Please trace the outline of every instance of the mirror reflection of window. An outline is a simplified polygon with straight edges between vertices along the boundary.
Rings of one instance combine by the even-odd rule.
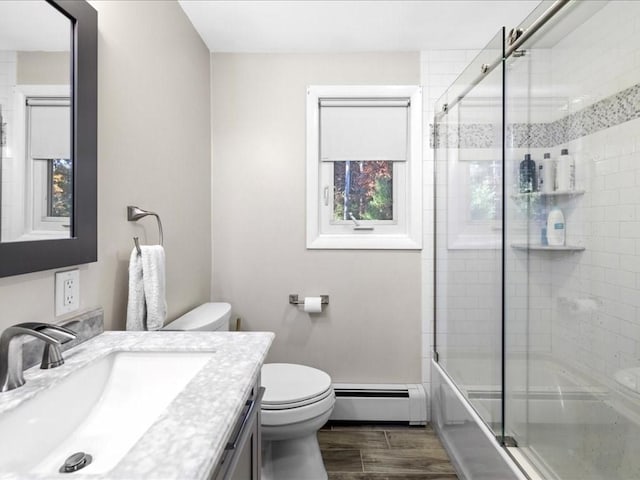
[[[31,215],[27,216],[26,230],[32,234],[68,237],[70,228],[72,181],[72,165],[70,151],[70,103],[68,98],[58,97],[28,97],[26,102],[28,159],[27,174],[30,178],[29,184],[31,188],[27,192],[27,204]],[[61,231],[61,235],[55,234]]]

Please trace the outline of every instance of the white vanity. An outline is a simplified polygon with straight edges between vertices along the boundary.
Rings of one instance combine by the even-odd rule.
[[[42,370],[36,366],[24,372],[24,386],[0,394],[0,478],[25,479],[50,478],[99,479],[168,479],[185,480],[260,479],[260,370],[273,339],[273,334],[256,332],[106,332],[65,352],[65,365],[49,370]],[[76,457],[75,462],[87,464],[73,473],[61,473],[67,458],[78,452],[85,452],[86,458]]]

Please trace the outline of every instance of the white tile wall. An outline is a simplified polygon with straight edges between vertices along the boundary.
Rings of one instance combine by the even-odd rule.
[[[554,355],[572,364],[576,364],[609,381],[618,369],[640,365],[640,285],[638,278],[640,267],[640,126],[639,118],[572,141],[566,146],[574,153],[579,184],[587,191],[567,217],[567,236],[576,239],[572,231],[577,226],[581,227],[577,240],[583,242],[587,249],[584,253],[557,258],[552,267],[552,306],[553,310],[552,339]],[[610,2],[588,21],[565,37],[552,51],[552,81],[557,95],[566,94],[572,109],[576,110],[640,83],[640,2]],[[561,302],[568,297],[570,304]]]
[[[569,111],[575,111],[638,83],[640,76],[640,49],[637,39],[640,34],[640,1],[613,1],[608,3],[584,23],[570,32],[553,48],[552,75],[556,97],[566,98]],[[566,115],[566,111],[556,111],[557,117]]]
[[[640,118],[632,121],[607,129],[569,143],[568,148],[576,153],[577,166],[594,173],[586,182],[586,193],[575,210],[567,219],[567,233],[576,214],[582,214],[584,225],[583,241],[587,249],[583,254],[558,259],[553,266],[553,353],[567,362],[578,364],[608,379],[620,368],[640,365],[640,285],[638,278],[640,267],[640,184],[637,180],[640,169]],[[560,303],[559,298],[569,298],[574,302],[568,307]]]
[[[13,96],[13,89],[16,83],[16,51],[0,51],[0,104],[2,108],[3,123],[6,124],[7,131],[5,135],[8,144],[2,149],[2,166],[3,170],[1,190],[2,194],[0,202],[2,211],[6,213],[12,209],[12,185],[11,180],[13,176],[11,169],[13,166],[12,149],[10,144],[14,105]],[[7,235],[10,239],[16,234],[11,230],[12,226],[9,221],[12,216],[3,214],[0,227],[3,233],[3,238]]]

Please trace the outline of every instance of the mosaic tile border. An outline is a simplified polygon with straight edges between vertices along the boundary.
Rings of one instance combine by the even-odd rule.
[[[581,110],[549,123],[516,123],[507,125],[506,132],[507,148],[551,148],[620,124],[640,118],[640,83],[633,86],[599,101]],[[429,125],[430,147],[445,148],[500,148],[499,125],[487,124],[436,124],[435,132],[433,123]]]

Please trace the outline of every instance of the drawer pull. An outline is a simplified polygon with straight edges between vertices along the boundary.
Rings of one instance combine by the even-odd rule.
[[[241,427],[238,429],[234,439],[228,442],[225,448],[227,451],[236,449],[238,445],[246,426],[250,419],[254,417],[254,413],[256,406],[260,407],[261,401],[265,391],[265,387],[260,387],[258,392],[254,399],[247,401],[245,406],[248,408],[244,417],[242,421]]]

